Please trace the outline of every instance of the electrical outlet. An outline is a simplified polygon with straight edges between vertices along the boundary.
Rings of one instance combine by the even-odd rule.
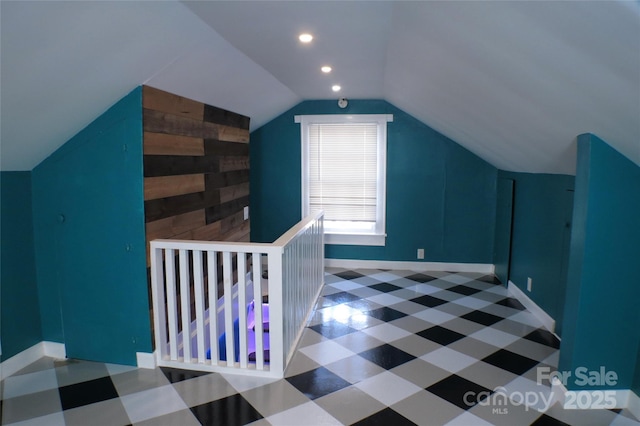
[[[532,278],[530,277],[528,277],[527,282],[527,291],[530,292],[532,291]]]
[[[424,249],[422,248],[418,249],[417,250],[417,259],[424,259]]]
[[[248,220],[249,218],[249,207],[247,206],[245,206],[243,210],[244,216],[244,220]]]

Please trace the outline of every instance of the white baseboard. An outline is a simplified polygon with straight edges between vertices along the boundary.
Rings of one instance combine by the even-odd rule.
[[[138,368],[151,369],[156,368],[156,360],[155,353],[147,353],[137,352],[136,354],[137,364]]]
[[[43,341],[38,343],[6,360],[0,364],[0,380],[3,380],[41,358],[45,356],[62,359],[66,357],[65,345],[61,343]]]
[[[559,402],[566,410],[577,409],[602,409],[601,404],[607,404],[606,409],[627,409],[638,419],[640,419],[640,398],[635,393],[628,389],[582,390],[569,391],[563,383],[556,379],[552,381],[551,390],[555,400]],[[574,396],[568,396],[568,392],[575,392]],[[611,400],[616,402],[614,404],[610,404]],[[611,398],[610,402],[607,398]],[[584,394],[586,392],[589,396]]]
[[[493,274],[496,267],[492,264],[466,263],[427,262],[407,261],[364,260],[352,259],[325,259],[325,267],[334,267],[354,269],[380,269],[403,270],[409,270],[418,272],[433,271],[468,272],[473,272],[489,274]]]
[[[42,342],[43,346],[43,352],[44,356],[59,359],[66,359],[66,349],[65,344],[61,343],[45,341]]]
[[[519,288],[509,279],[508,286],[508,291],[539,320],[541,321],[544,326],[548,330],[553,333],[555,330],[555,320],[549,315],[531,299]]]
[[[639,396],[634,392],[629,390],[629,394],[627,406],[628,411],[637,419],[640,420],[640,396]]]

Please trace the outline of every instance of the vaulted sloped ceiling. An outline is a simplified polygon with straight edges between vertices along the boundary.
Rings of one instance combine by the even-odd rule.
[[[304,99],[384,98],[503,170],[574,174],[576,135],[593,132],[640,165],[640,5],[636,2],[461,2],[441,1],[405,2],[372,1],[228,2],[1,2],[1,165],[3,170],[29,170],[131,89],[143,83],[250,116],[253,130]],[[310,45],[300,45],[296,36],[305,30],[316,36]],[[328,63],[334,72],[325,76],[318,68]],[[339,96],[331,91],[331,84],[342,85]]]

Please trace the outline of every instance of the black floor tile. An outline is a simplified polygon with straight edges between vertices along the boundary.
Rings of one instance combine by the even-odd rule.
[[[410,426],[417,425],[390,408],[386,408],[376,413],[357,422],[352,424],[352,426],[386,426],[390,425],[397,426]]]
[[[490,326],[498,322],[503,320],[504,318],[491,314],[481,311],[477,310],[468,313],[460,317],[486,326]]]
[[[161,370],[167,378],[171,383],[176,383],[212,373],[199,371],[191,370],[185,370],[166,367],[161,367]]]
[[[545,414],[544,414],[531,424],[531,426],[570,426],[570,425]]]
[[[329,370],[322,367],[285,379],[309,398],[313,400],[337,391],[351,385],[351,384]]]
[[[342,291],[344,292],[340,292],[324,296],[324,298],[332,301],[338,304],[342,303],[346,303],[361,299],[360,297],[350,293],[346,292]]]
[[[377,283],[379,284],[370,285],[369,287],[378,291],[386,293],[394,291],[399,290],[402,288],[392,284],[388,283]]]
[[[538,361],[523,356],[504,349],[501,349],[482,359],[482,361],[511,372],[517,375],[521,375],[529,370],[539,363]]]
[[[334,274],[334,275],[346,280],[351,280],[357,278],[363,277],[364,275],[354,271],[345,271],[338,273]]]
[[[429,282],[437,279],[438,278],[434,277],[424,274],[418,273],[419,274],[415,274],[405,277],[406,278],[410,280],[422,283]]]
[[[442,305],[446,303],[448,303],[448,301],[444,300],[431,296],[427,295],[424,295],[417,298],[411,299],[412,302],[418,303],[428,307],[434,307]]]
[[[366,312],[365,314],[372,317],[383,321],[388,322],[407,316],[407,314],[393,309],[388,307],[384,307]]]
[[[309,328],[330,339],[332,339],[348,334],[358,331],[350,327],[337,321],[333,320],[331,321],[311,326]]]
[[[58,389],[63,410],[66,410],[115,398],[119,396],[110,377],[104,377],[96,379],[62,387]]]
[[[256,409],[239,394],[235,394],[228,397],[190,408],[191,411],[202,425],[245,425],[254,422],[263,418],[263,417]]]
[[[521,311],[526,309],[517,299],[509,297],[506,298],[501,300],[497,302],[496,303],[496,304],[504,306]]]
[[[416,357],[388,344],[385,344],[380,346],[370,349],[359,354],[362,357],[388,370],[412,360],[416,358]]]
[[[454,374],[426,388],[426,390],[455,405],[462,409],[467,410],[483,400],[490,395],[493,391],[475,383]]]
[[[440,344],[444,346],[448,345],[452,343],[465,337],[464,335],[440,326],[435,326],[417,333],[416,334],[422,337]]]
[[[523,337],[526,339],[552,347],[559,350],[560,344],[560,340],[552,333],[547,330],[541,328],[536,330]]]
[[[467,296],[475,294],[481,291],[481,290],[466,286],[462,285],[456,285],[458,286],[451,287],[446,290],[450,291],[455,292],[460,294],[467,295]]]

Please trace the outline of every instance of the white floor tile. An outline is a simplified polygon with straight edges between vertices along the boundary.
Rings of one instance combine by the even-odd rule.
[[[362,285],[349,280],[350,281],[342,281],[331,284],[330,285],[330,286],[343,291],[348,291],[354,289],[363,287],[362,286]]]
[[[176,391],[170,384],[162,387],[152,389],[132,394],[120,398],[130,419],[133,423],[155,417],[183,410],[188,408],[182,399]]]
[[[473,280],[473,279],[462,275],[456,274],[451,274],[453,275],[449,275],[439,278],[442,280],[457,284],[463,284]]]
[[[15,423],[8,424],[5,426],[64,426],[66,425],[63,413],[59,412],[60,413],[53,413],[45,416],[34,418],[27,420]]]
[[[37,392],[57,388],[58,384],[55,369],[50,369],[21,375],[8,377],[4,381],[4,386],[2,398],[6,399]]]
[[[508,318],[511,320],[516,321],[536,328],[543,327],[543,323],[536,317],[531,313],[527,311],[522,311]]]
[[[332,341],[326,341],[311,345],[300,349],[300,352],[317,362],[324,365],[352,356],[355,353]]]
[[[421,359],[453,373],[457,372],[479,361],[478,360],[469,356],[445,347],[443,347],[422,356]]]
[[[367,300],[380,304],[384,306],[390,306],[404,301],[404,299],[385,293],[379,294],[374,296],[368,297]]]
[[[381,402],[387,405],[392,405],[422,390],[423,389],[410,382],[388,371],[382,373],[362,381],[358,383],[354,386]]]
[[[492,302],[476,298],[472,296],[468,296],[455,300],[456,301],[453,303],[463,306],[475,309],[480,309],[492,304]]]
[[[361,331],[377,339],[389,343],[412,334],[398,327],[396,327],[388,323],[384,323],[377,326],[371,327]]]
[[[475,333],[474,333],[469,336],[476,339],[490,344],[497,347],[502,348],[507,346],[515,341],[519,339],[519,337],[495,329],[489,328],[484,328]]]
[[[341,425],[341,422],[336,419],[316,404],[310,401],[311,402],[306,403],[266,418],[272,425],[292,426]]]
[[[425,307],[425,310],[411,315],[413,316],[426,321],[430,322],[430,323],[438,325],[451,320],[459,317],[434,309],[430,309]]]
[[[273,378],[258,377],[246,375],[238,374],[221,374],[228,383],[235,389],[239,392],[242,392],[262,386],[270,384],[277,380]]]
[[[414,292],[426,295],[441,291],[441,289],[430,285],[426,283],[422,283],[409,287],[408,288],[408,289],[414,291]]]
[[[467,426],[471,425],[476,426],[492,426],[492,424],[472,414],[467,411],[461,415],[457,417],[446,423],[446,426]]]
[[[387,282],[399,279],[398,275],[392,273],[386,272],[379,272],[368,276],[372,278],[382,282]]]

